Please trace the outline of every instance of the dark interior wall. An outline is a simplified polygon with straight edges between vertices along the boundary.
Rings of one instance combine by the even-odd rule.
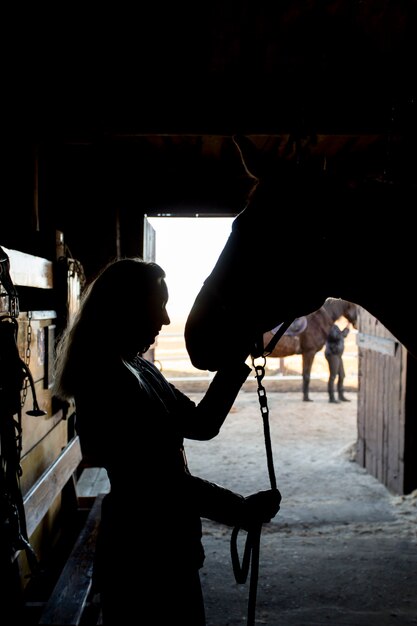
[[[206,213],[235,214],[243,208],[249,185],[245,180],[237,155],[230,146],[220,158],[203,154],[198,140],[188,148],[177,146],[166,137],[159,146],[158,141],[139,140],[129,144],[99,140],[82,143],[66,143],[62,141],[20,142],[10,154],[5,190],[8,198],[1,229],[1,245],[52,259],[55,257],[55,230],[62,231],[70,255],[83,263],[87,277],[92,274],[105,263],[118,255],[142,254],[142,224],[144,214],[170,213],[192,215]]]
[[[198,140],[188,149],[177,147],[166,137],[158,148],[158,141],[138,140],[131,144],[100,140],[83,143],[44,142],[37,146],[37,230],[25,219],[22,229],[22,204],[15,199],[15,220],[4,235],[3,244],[51,258],[55,256],[55,230],[62,231],[70,255],[82,262],[87,276],[94,274],[101,265],[119,255],[142,254],[142,224],[144,214],[172,213],[192,215],[205,213],[235,214],[243,208],[249,187],[235,151],[220,158],[203,155]],[[20,177],[20,189],[29,188],[25,205],[29,216],[33,214],[34,149],[28,146],[15,165]],[[27,153],[27,167],[22,167],[23,156]],[[26,228],[28,232],[27,242],[21,236]]]
[[[111,168],[102,152],[90,146],[75,146],[56,143],[33,143],[27,140],[16,143],[9,159],[3,194],[9,200],[3,204],[8,207],[1,218],[1,245],[54,260],[56,230],[62,231],[71,256],[85,263],[87,274],[116,255],[116,210],[121,202],[116,203],[112,189],[113,183]]]
[[[35,254],[41,248],[38,222],[35,203],[35,172],[36,150],[31,142],[18,140],[5,145],[5,157],[2,168],[3,172],[1,195],[1,216],[0,220],[1,244],[11,248],[24,248]]]
[[[45,228],[56,228],[64,233],[64,239],[71,255],[83,264],[87,276],[99,266],[116,256],[116,224],[115,209],[111,192],[111,180],[107,171],[105,155],[89,146],[73,146],[48,145],[44,147],[40,178],[42,182],[40,200]]]

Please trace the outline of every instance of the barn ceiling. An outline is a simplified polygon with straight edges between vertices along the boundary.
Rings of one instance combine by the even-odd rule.
[[[417,4],[415,0],[287,0],[278,2],[214,1],[207,3],[156,3],[131,13],[112,7],[98,15],[74,14],[55,16],[30,15],[18,34],[19,58],[13,65],[14,87],[11,92],[15,130],[36,141],[100,148],[120,157],[122,163],[148,160],[151,165],[173,158],[175,171],[192,172],[196,162],[213,163],[228,159],[232,134],[251,135],[263,151],[274,150],[284,159],[312,159],[323,167],[351,168],[355,175],[411,175],[415,173]]]

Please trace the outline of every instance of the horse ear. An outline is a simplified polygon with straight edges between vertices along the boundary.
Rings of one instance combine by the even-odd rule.
[[[280,154],[282,150],[282,140],[278,137],[271,138],[262,141],[262,145],[259,145],[246,136],[236,134],[232,138],[233,142],[237,149],[240,157],[241,162],[248,177],[258,184],[259,182],[276,185],[276,179],[280,177],[280,173],[284,173],[286,179],[288,164],[284,163]],[[282,171],[285,165],[285,172]]]
[[[234,135],[232,138],[235,145],[236,146],[240,156],[242,164],[247,175],[256,182],[258,181],[261,175],[258,150],[255,144],[246,137],[242,135]]]

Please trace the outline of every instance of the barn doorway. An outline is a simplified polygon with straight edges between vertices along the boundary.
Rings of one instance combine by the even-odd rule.
[[[229,236],[234,217],[151,217],[147,216],[147,220],[155,232],[155,242],[154,259],[166,270],[166,278],[169,291],[168,311],[171,321],[170,325],[162,329],[154,348],[155,362],[168,378],[179,379],[194,377],[207,379],[211,376],[206,372],[201,372],[192,366],[185,347],[184,336],[184,327],[188,313],[204,281],[210,273]]]
[[[146,219],[152,231],[152,257],[166,270],[169,293],[168,311],[171,319],[171,325],[163,328],[154,347],[154,360],[168,378],[182,379],[189,378],[209,379],[212,374],[195,369],[189,359],[185,346],[183,335],[185,322],[189,311],[204,281],[210,273],[230,233],[234,217],[193,216],[181,217],[165,215],[161,216],[147,216]],[[281,359],[273,358],[267,359],[267,380],[275,386],[285,385],[288,391],[301,391],[302,356],[297,354]],[[345,343],[344,362],[346,374],[345,384],[348,392],[356,392],[358,380],[358,351],[356,337],[357,331],[351,328]],[[328,366],[323,349],[315,356],[311,377],[311,391],[325,391],[328,377]],[[339,323],[340,327],[345,327],[348,321],[342,318]]]

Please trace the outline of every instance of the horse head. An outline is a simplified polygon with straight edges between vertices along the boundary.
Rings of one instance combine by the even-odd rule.
[[[346,319],[351,323],[354,329],[358,329],[358,309],[357,305],[351,302],[345,301],[345,309],[343,314]]]
[[[189,313],[185,327],[186,348],[194,366],[203,370],[219,370],[225,358],[263,354],[263,334],[272,329],[277,330],[271,350],[294,320],[319,309],[336,286],[380,320],[410,351],[417,355],[416,335],[411,323],[412,313],[405,307],[399,307],[397,298],[386,298],[386,276],[392,272],[392,259],[396,259],[395,292],[401,293],[399,282],[407,293],[402,263],[414,263],[413,228],[403,229],[399,238],[395,229],[396,211],[391,211],[390,220],[377,220],[379,237],[375,236],[376,208],[383,205],[384,198],[389,198],[392,206],[407,207],[404,191],[377,181],[350,181],[318,168],[318,159],[303,163],[284,155],[288,147],[277,142],[274,148],[262,150],[247,138],[235,138],[234,142],[246,177],[252,183],[246,204],[234,219],[229,237],[213,269],[201,288]],[[340,267],[332,261],[339,258],[341,251],[352,245],[349,235],[334,218],[335,211],[342,215],[352,214],[353,207],[361,216],[360,238],[356,244],[360,254],[351,255],[349,276],[341,276]],[[364,270],[370,258],[379,270],[373,274],[375,290],[370,289]],[[357,309],[350,301],[344,315],[356,329]],[[408,320],[404,324],[404,308]]]
[[[344,317],[352,324],[353,328],[357,329],[358,315],[358,308],[356,304],[341,298],[330,297],[325,300],[322,307],[325,311],[331,322],[336,322],[339,318]]]
[[[213,371],[220,368],[225,355],[235,357],[251,354],[257,357],[263,350],[263,333],[273,328],[280,327],[275,336],[276,342],[296,317],[306,314],[320,306],[328,294],[318,287],[313,288],[310,280],[294,292],[293,274],[288,269],[276,272],[277,258],[282,248],[288,249],[287,228],[294,229],[294,218],[298,209],[305,211],[307,203],[312,204],[303,186],[297,184],[297,176],[290,173],[285,164],[276,161],[276,153],[268,158],[248,140],[234,138],[246,177],[253,183],[245,207],[234,219],[229,237],[211,273],[205,281],[193,304],[185,325],[185,340],[188,353],[194,366],[200,369]],[[277,285],[282,287],[280,302],[276,302]],[[313,211],[309,211],[307,221],[315,221]],[[304,231],[299,231],[297,240],[302,240]],[[311,228],[306,224],[306,232],[311,233]]]

